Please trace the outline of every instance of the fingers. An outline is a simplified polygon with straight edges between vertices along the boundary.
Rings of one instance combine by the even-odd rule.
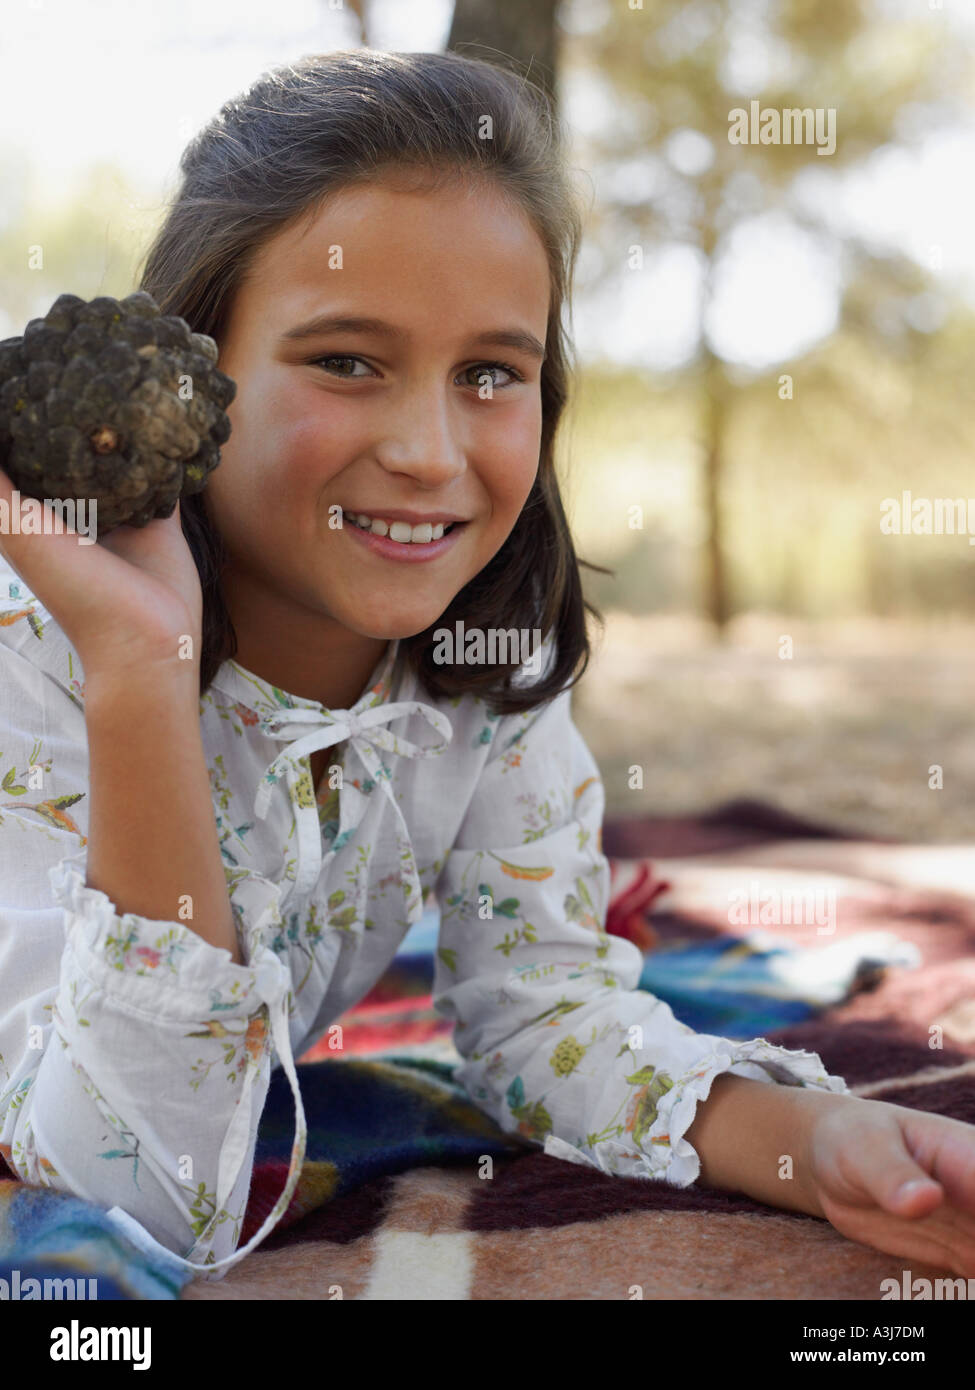
[[[918,1219],[934,1211],[945,1199],[944,1189],[921,1164],[909,1146],[902,1114],[889,1114],[884,1117],[892,1121],[881,1151],[878,1144],[877,1161],[871,1164],[869,1175],[870,1190],[879,1204],[887,1211],[907,1219]]]
[[[857,1112],[855,1140],[845,1126],[840,1133],[840,1145],[836,1153],[835,1175],[840,1183],[832,1185],[831,1196],[858,1206],[876,1205],[895,1216],[910,1220],[922,1218],[934,1211],[945,1199],[944,1189],[929,1171],[933,1166],[930,1155],[909,1140],[905,1122],[916,1113],[882,1102],[864,1101],[865,1110]],[[921,1118],[930,1124],[932,1117],[926,1115]]]
[[[931,1213],[944,1201],[945,1193],[940,1184],[928,1177],[906,1177],[892,1191],[889,1187],[878,1192],[878,1201],[887,1210],[906,1219],[914,1219],[923,1217]]]
[[[965,1223],[975,1223],[975,1126],[950,1118],[895,1105],[883,1106],[894,1126],[885,1156],[878,1153],[869,1181],[878,1202],[893,1214],[911,1220],[925,1217],[944,1204],[952,1208]]]
[[[945,1195],[943,1188],[917,1161],[910,1151],[900,1126],[895,1123],[880,1145],[879,1137],[875,1155],[865,1154],[864,1180],[877,1203],[889,1212],[907,1219],[916,1219],[927,1215],[943,1202]]]
[[[975,1126],[944,1116],[935,1116],[922,1112],[905,1109],[900,1112],[901,1127],[907,1147],[924,1172],[941,1185],[951,1202],[975,1218]]]
[[[70,527],[62,514],[55,512],[47,503],[34,499],[33,515],[30,519],[31,530],[20,530],[28,519],[23,510],[24,496],[16,489],[6,472],[0,470],[0,551],[31,588],[47,574],[57,582],[66,582],[76,572],[75,552],[80,548],[91,548],[92,537]]]

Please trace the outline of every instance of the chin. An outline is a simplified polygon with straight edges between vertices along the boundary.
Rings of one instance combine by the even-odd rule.
[[[354,629],[362,635],[375,639],[392,641],[402,638],[410,638],[424,631],[438,621],[439,614],[422,614],[418,616],[395,614],[390,614],[388,610],[384,613],[376,615],[374,621],[369,615],[357,614]]]

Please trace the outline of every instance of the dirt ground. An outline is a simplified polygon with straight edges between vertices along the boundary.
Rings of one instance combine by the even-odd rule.
[[[814,624],[776,616],[752,615],[735,620],[724,641],[715,641],[706,625],[692,617],[640,616],[605,609],[605,633],[591,622],[594,656],[573,697],[573,718],[599,764],[606,790],[606,816],[692,814],[739,795],[756,798],[857,834],[935,843],[975,842],[975,624],[880,619]],[[628,786],[632,765],[642,767],[643,788]]]

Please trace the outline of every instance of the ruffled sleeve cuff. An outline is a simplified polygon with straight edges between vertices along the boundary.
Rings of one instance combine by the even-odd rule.
[[[612,1138],[598,1143],[592,1148],[592,1157],[553,1135],[546,1137],[544,1152],[574,1162],[589,1165],[615,1175],[649,1177],[687,1188],[698,1179],[701,1169],[700,1156],[684,1136],[695,1119],[698,1102],[706,1100],[716,1076],[729,1073],[760,1081],[810,1088],[838,1094],[851,1094],[844,1079],[828,1073],[818,1054],[779,1047],[762,1038],[742,1042],[700,1035],[709,1045],[708,1053],[658,1101],[656,1119],[643,1138],[641,1152]]]
[[[269,932],[281,923],[279,887],[256,875],[238,882],[232,901],[240,950],[246,964],[235,964],[229,950],[210,944],[182,922],[150,919],[128,912],[120,916],[108,895],[85,884],[87,852],[83,849],[65,857],[48,870],[56,902],[65,909],[68,947],[85,977],[114,995],[124,995],[127,1005],[155,1016],[195,1019],[208,1015],[246,1017],[264,1001],[279,998],[290,986],[290,976],[285,963],[264,945]]]

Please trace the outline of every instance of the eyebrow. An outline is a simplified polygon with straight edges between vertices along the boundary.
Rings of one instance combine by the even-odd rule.
[[[405,341],[409,334],[381,319],[357,316],[321,314],[284,332],[281,337],[282,342],[295,342],[318,338],[327,334],[346,332],[372,335],[394,341]],[[534,335],[523,329],[512,328],[486,331],[473,337],[470,342],[480,345],[512,348],[544,362],[547,355],[545,347]]]

